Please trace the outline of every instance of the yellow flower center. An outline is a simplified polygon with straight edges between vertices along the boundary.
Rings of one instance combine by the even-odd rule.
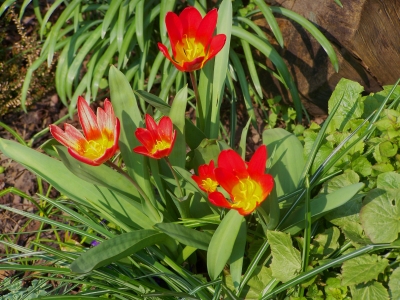
[[[178,63],[183,62],[189,62],[199,57],[206,56],[204,47],[201,43],[197,43],[195,42],[195,38],[188,38],[186,34],[185,34],[183,38],[176,46],[176,55],[175,59]]]
[[[171,147],[171,143],[168,142],[163,140],[157,140],[150,153],[153,154],[157,152],[157,151],[161,151],[167,149]]]
[[[80,147],[80,154],[85,157],[92,160],[99,158],[103,155],[107,149],[112,147],[114,143],[113,135],[112,131],[111,134],[104,135],[104,133],[101,138],[96,140],[90,140],[86,143]]]
[[[205,190],[210,193],[215,191],[218,185],[218,182],[215,181],[210,178],[206,178],[208,179],[202,180],[202,184],[201,184],[204,189]]]
[[[251,211],[255,209],[258,203],[264,200],[262,197],[263,191],[259,183],[252,179],[248,177],[239,181],[239,183],[234,186],[231,193],[234,197],[232,207],[241,208],[246,211]]]

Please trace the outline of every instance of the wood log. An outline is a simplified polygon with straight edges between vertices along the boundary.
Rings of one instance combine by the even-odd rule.
[[[394,84],[400,75],[400,0],[341,0],[343,8],[339,7],[333,0],[320,1],[308,0],[266,0],[267,4],[287,8],[303,16],[316,25],[325,35],[335,48],[339,62],[339,72],[336,73],[326,54],[317,41],[300,26],[292,21],[280,15],[275,15],[280,26],[284,39],[285,47],[281,48],[275,43],[276,48],[286,61],[298,87],[303,103],[312,115],[316,116],[327,113],[327,102],[338,81],[343,77],[356,81],[363,85],[366,92],[375,92],[381,90],[382,85]],[[290,100],[287,91],[275,80],[267,74],[263,75],[265,91],[268,96],[273,96],[280,92],[286,100]],[[271,31],[261,15],[252,19],[258,24],[263,27],[270,41],[274,41]]]

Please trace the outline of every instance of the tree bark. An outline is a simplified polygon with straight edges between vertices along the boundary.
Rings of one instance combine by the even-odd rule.
[[[327,103],[332,92],[338,81],[343,77],[356,81],[363,85],[366,92],[375,92],[380,90],[383,85],[394,84],[400,75],[400,0],[341,0],[343,8],[339,7],[333,0],[316,1],[312,0],[265,0],[268,4],[289,9],[303,16],[316,25],[325,35],[333,45],[339,61],[339,72],[336,73],[325,52],[316,40],[300,26],[292,21],[280,15],[275,15],[282,31],[285,45],[283,49],[276,44],[276,48],[286,61],[297,85],[304,104],[311,114],[318,115],[327,113]],[[274,96],[277,92],[282,94],[285,100],[290,100],[286,91],[276,80],[265,74],[269,78],[264,82],[267,96]],[[269,27],[261,15],[253,19],[256,23],[264,28],[269,40],[274,43],[274,39]]]

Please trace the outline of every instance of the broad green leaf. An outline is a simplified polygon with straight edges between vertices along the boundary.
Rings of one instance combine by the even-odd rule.
[[[363,202],[363,206],[360,212],[360,217],[363,228],[367,236],[375,243],[390,243],[397,239],[400,228],[400,190],[398,190],[394,193],[377,188],[373,190],[369,191]]]
[[[134,135],[135,130],[143,124],[142,117],[140,113],[136,99],[129,83],[124,74],[118,70],[113,66],[111,66],[109,76],[111,100],[113,104],[114,110],[121,123],[121,130],[119,142],[119,147],[129,175],[135,180],[152,202],[152,205],[155,206],[155,202],[153,193],[153,189],[150,183],[149,177],[150,178],[145,156],[133,152],[132,149],[140,144]],[[149,212],[152,212],[152,217],[156,222],[160,222],[161,217],[149,203],[144,202]]]
[[[335,106],[339,101],[342,101],[340,106],[336,112],[331,124],[329,124],[340,131],[341,131],[350,120],[362,117],[363,111],[363,103],[361,99],[360,93],[364,90],[362,86],[358,83],[347,79],[342,78],[337,85],[329,100],[328,105],[329,112],[331,112]]]
[[[264,131],[262,137],[263,143],[267,146],[269,159],[272,163],[267,173],[271,174],[274,178],[275,184],[274,190],[275,189],[278,197],[289,193],[295,191],[298,186],[305,163],[302,155],[298,155],[304,151],[301,143],[296,136],[281,128],[276,128],[274,129],[269,129]]]
[[[272,257],[272,261],[270,266],[272,271],[272,276],[278,279],[279,281],[284,282],[288,281],[296,276],[301,270],[301,256],[299,251],[293,247],[291,238],[290,234],[286,234],[282,232],[274,231],[267,231],[267,238],[270,244]]]
[[[178,166],[184,168],[186,160],[186,154],[185,131],[185,114],[187,102],[187,85],[177,93],[172,104],[169,114],[177,134],[174,146],[169,158],[173,166]]]
[[[190,163],[190,167],[197,171],[198,167],[203,164],[209,164],[209,163],[212,159],[216,165],[217,163],[217,158],[220,152],[220,149],[218,144],[216,140],[212,140],[204,139],[197,148],[192,151],[189,155],[191,158]]]
[[[101,213],[106,212],[113,218],[113,222],[127,230],[132,230],[129,228],[151,228],[153,224],[146,215],[142,213],[140,207],[135,206],[136,202],[120,194],[113,192],[107,188],[89,183],[77,177],[66,168],[63,163],[47,156],[32,149],[21,145],[16,142],[0,139],[0,150],[7,156],[23,165],[31,171],[50,183],[53,187],[69,198],[90,207],[101,209]]]
[[[84,253],[71,264],[70,268],[72,272],[80,274],[88,273],[94,269],[102,267],[126,257],[144,248],[164,241],[166,237],[164,233],[160,233],[154,230],[138,230],[131,232],[122,234],[103,242]]]
[[[139,195],[135,187],[131,184],[127,178],[103,164],[99,166],[92,166],[78,161],[71,156],[68,151],[66,147],[58,145],[60,146],[55,146],[60,157],[66,167],[73,173],[78,177],[88,182],[106,187],[110,189],[120,193],[140,203]]]
[[[185,245],[193,247],[199,249],[208,251],[209,244],[211,240],[211,235],[204,232],[189,228],[182,225],[171,223],[157,223],[155,227],[179,242]]]
[[[321,217],[330,211],[344,204],[351,199],[358,191],[364,187],[364,183],[358,183],[348,186],[344,187],[329,194],[321,194],[311,200],[310,205],[311,216],[313,221]],[[294,234],[301,230],[304,226],[304,214],[305,216],[304,204],[292,212],[282,225],[282,230],[289,233]]]
[[[246,243],[247,231],[246,221],[245,218],[242,218],[242,222],[233,248],[231,256],[229,259],[230,267],[230,271],[232,278],[233,284],[236,290],[238,288],[241,281],[243,264],[245,248]]]
[[[224,218],[219,225],[214,234],[209,245],[207,253],[207,267],[208,273],[211,279],[215,280],[220,274],[231,255],[235,241],[236,241],[238,233],[242,223],[243,216],[238,213],[237,211],[232,209],[226,214]]]
[[[393,299],[400,299],[400,267],[397,267],[390,276],[389,281],[389,292],[392,300]]]
[[[342,285],[352,285],[361,283],[369,281],[373,279],[377,279],[378,275],[383,272],[388,265],[388,260],[379,256],[375,254],[372,255],[366,254],[361,256],[354,258],[343,263],[342,268]]]
[[[350,287],[352,295],[352,300],[389,300],[389,295],[387,290],[382,284],[382,283],[374,281],[370,281],[370,282],[363,284],[356,285],[355,287]]]

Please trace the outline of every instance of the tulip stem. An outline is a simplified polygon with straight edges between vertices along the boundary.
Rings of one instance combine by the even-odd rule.
[[[173,168],[168,158],[169,157],[164,157],[166,162],[170,169],[173,175],[179,189],[181,195],[181,199],[184,195],[182,189],[177,176],[176,173]]]
[[[195,94],[196,101],[198,110],[199,122],[199,127],[204,130],[204,122],[205,116],[204,116],[200,98],[199,95],[196,78],[195,73],[195,71],[190,71],[192,72],[189,72],[192,84],[192,87]]]

